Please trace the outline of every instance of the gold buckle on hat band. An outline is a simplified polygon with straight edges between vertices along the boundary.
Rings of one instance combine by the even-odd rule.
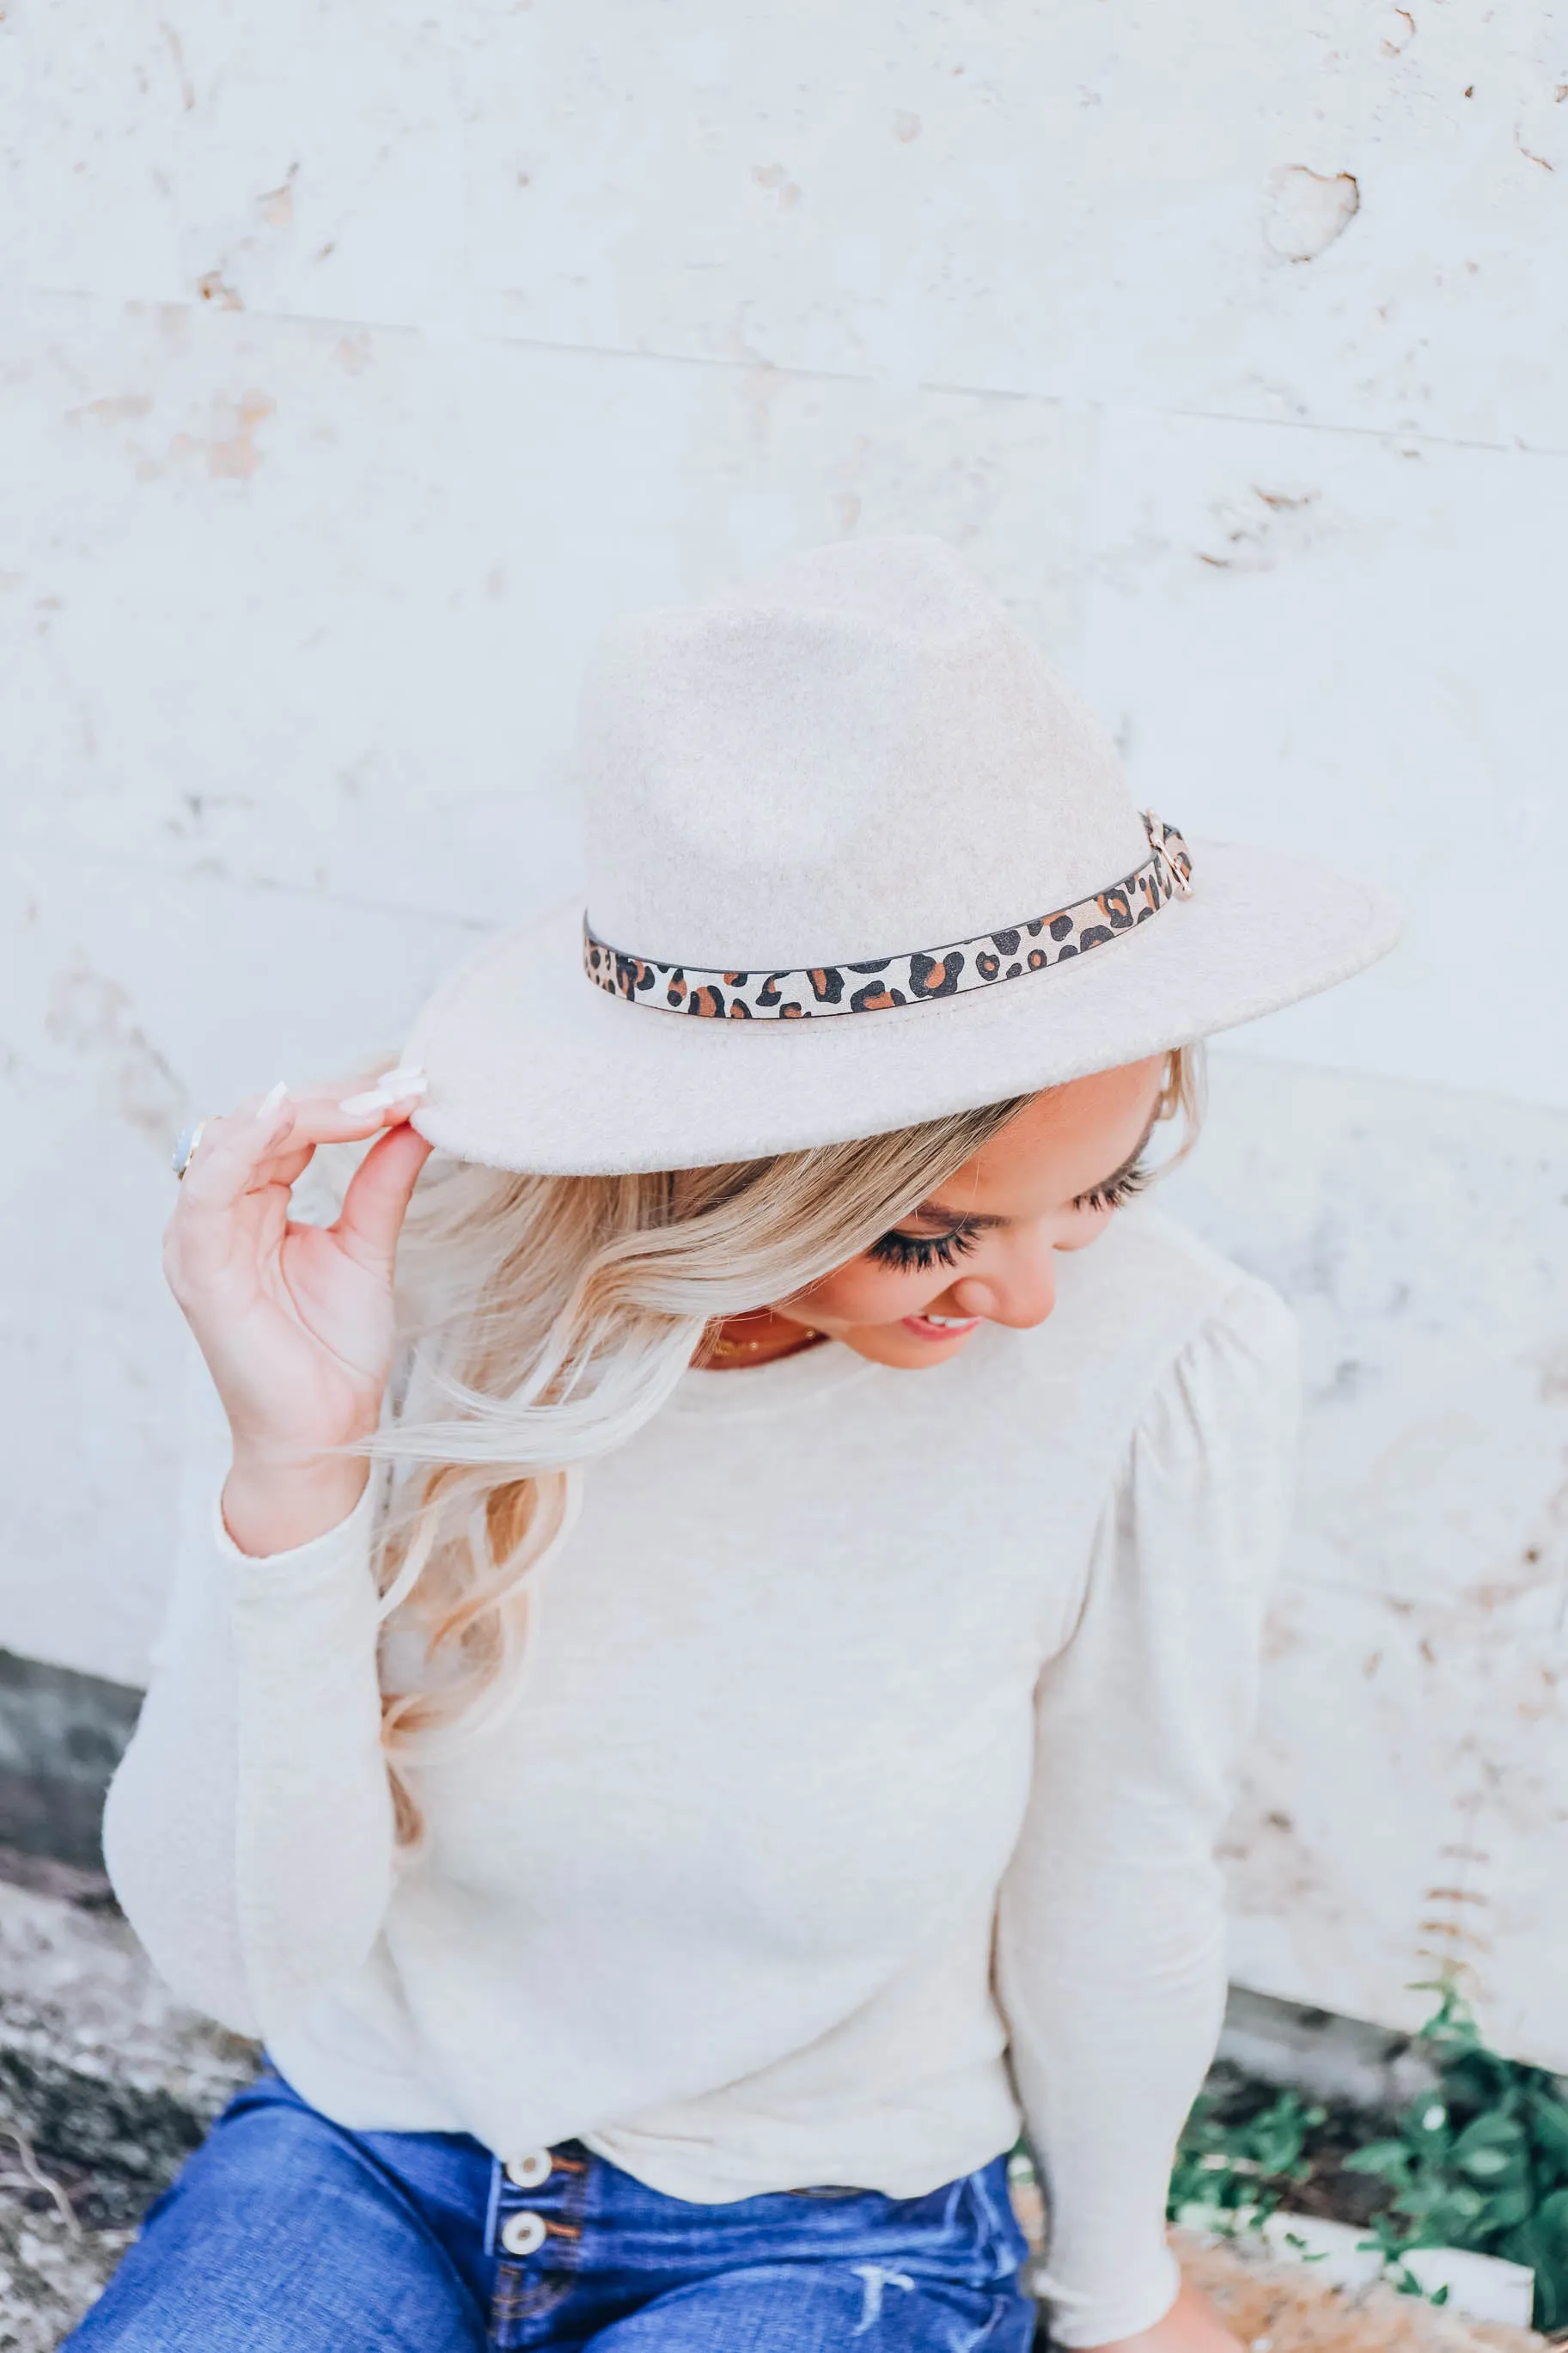
[[[957,943],[868,962],[786,970],[721,971],[661,962],[609,946],[595,936],[584,917],[584,960],[586,975],[598,987],[637,1005],[710,1018],[793,1019],[887,1010],[1000,985],[1072,960],[1153,918],[1173,898],[1192,896],[1193,860],[1181,833],[1145,810],[1151,856],[1130,874],[1073,905]]]

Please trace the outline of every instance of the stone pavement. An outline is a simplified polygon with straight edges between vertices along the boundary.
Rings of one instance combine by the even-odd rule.
[[[1469,2323],[1421,2298],[1403,2295],[1384,2284],[1352,2293],[1323,2287],[1307,2265],[1265,2258],[1241,2242],[1215,2243],[1178,2232],[1173,2235],[1184,2274],[1212,2295],[1227,2325],[1252,2353],[1546,2353],[1551,2341],[1527,2330]]]
[[[48,2353],[102,2287],[148,2201],[164,2186],[235,2087],[255,2071],[256,2048],[186,2010],[161,1985],[101,1884],[87,1874],[12,1855],[1,1857],[0,1926],[0,2348],[6,2353]]]
[[[0,1852],[0,2353],[50,2353],[101,2288],[132,2235],[142,2210],[172,2176],[232,2090],[255,2070],[255,2046],[190,2013],[162,1988],[102,1885],[87,1875]],[[1299,2265],[1272,2263],[1246,2250],[1178,2238],[1184,2268],[1209,2290],[1250,2353],[1543,2353],[1543,2340],[1526,2332],[1470,2327],[1447,2314],[1381,2287],[1351,2297],[1322,2287]]]

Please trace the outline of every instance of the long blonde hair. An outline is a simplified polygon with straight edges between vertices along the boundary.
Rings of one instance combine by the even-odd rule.
[[[569,1528],[584,1465],[625,1442],[658,1411],[690,1363],[709,1323],[788,1298],[856,1256],[991,1141],[1029,1098],[1017,1098],[879,1135],[721,1166],[617,1176],[542,1176],[432,1161],[416,1196],[399,1254],[398,1297],[405,1371],[395,1416],[374,1450],[392,1470],[377,1544],[377,1570],[389,1631],[383,1643],[383,1736],[404,1846],[416,1844],[423,1827],[408,1769],[483,1723],[510,1696],[524,1634],[531,1575]],[[1185,1113],[1189,1144],[1200,1113],[1201,1064],[1190,1047],[1170,1056],[1159,1115]]]

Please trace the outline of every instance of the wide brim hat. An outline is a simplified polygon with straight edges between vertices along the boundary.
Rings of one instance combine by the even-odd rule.
[[[994,596],[940,540],[904,538],[843,543],[798,557],[759,583],[697,607],[640,615],[612,633],[584,686],[576,761],[586,824],[588,893],[494,941],[440,989],[421,1013],[405,1053],[429,1075],[416,1126],[456,1156],[524,1172],[603,1174],[712,1165],[878,1134],[1139,1060],[1250,1020],[1348,978],[1394,944],[1400,916],[1386,893],[1310,857],[1181,836],[1179,811],[1136,808],[1107,734]]]

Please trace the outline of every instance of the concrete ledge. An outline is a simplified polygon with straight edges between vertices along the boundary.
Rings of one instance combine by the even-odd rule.
[[[143,1694],[131,1687],[0,1651],[0,1841],[10,1847],[90,1871],[101,1869],[100,1825],[108,1784],[135,1726]]]
[[[1392,2114],[1420,2094],[1436,2089],[1438,2079],[1426,2053],[1406,2035],[1232,1985],[1217,2055],[1252,2079],[1295,2088],[1313,2099],[1344,2102],[1372,2113]]]

